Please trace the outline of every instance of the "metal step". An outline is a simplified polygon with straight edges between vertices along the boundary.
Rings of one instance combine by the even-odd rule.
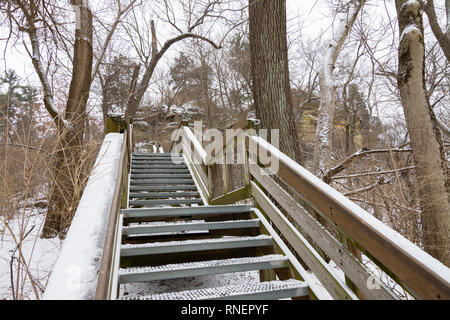
[[[130,191],[137,192],[142,191],[140,192],[149,191],[170,191],[193,190],[197,190],[196,186],[194,185],[174,185],[154,186],[150,186],[138,185],[136,186],[130,186]]]
[[[131,179],[178,179],[192,178],[193,177],[189,174],[136,174],[132,173],[130,176]]]
[[[169,155],[169,156],[151,155],[138,155],[140,156],[135,155],[131,157],[133,160],[140,159],[160,159],[164,160],[169,159],[183,159],[183,157],[178,155],[174,156]]]
[[[165,265],[153,267],[138,267],[121,269],[119,275],[119,283],[144,282],[158,280],[165,280],[181,278],[201,276],[258,270],[268,270],[288,267],[288,259],[282,255],[266,255],[268,256],[239,258],[220,260],[214,260],[198,262]]]
[[[184,241],[158,242],[141,244],[125,244],[121,246],[121,256],[136,256],[160,254],[203,251],[229,249],[243,248],[264,247],[272,245],[272,236],[260,235],[255,237],[227,237],[223,238],[207,239]]]
[[[130,193],[129,196],[130,199],[137,198],[157,199],[170,198],[191,197],[198,197],[200,196],[199,192],[154,192],[152,193]]]
[[[210,215],[232,214],[249,213],[252,208],[252,205],[219,205],[217,206],[187,207],[188,208],[153,208],[131,209],[125,209],[121,210],[125,218],[142,218],[165,217],[163,218],[172,217]]]
[[[139,185],[158,184],[165,185],[184,184],[194,184],[194,181],[191,179],[148,179],[150,180],[145,179],[142,179],[138,180],[131,180],[130,183],[132,185]]]
[[[132,206],[156,205],[164,205],[185,204],[202,204],[203,200],[199,198],[197,199],[167,199],[147,200],[129,200],[129,205]]]
[[[132,165],[181,165],[185,164],[184,161],[180,161],[174,162],[170,160],[165,161],[141,160],[132,160]]]
[[[132,169],[131,172],[132,176],[134,174],[188,174],[190,173],[188,169],[169,169],[171,170],[163,169]]]
[[[251,220],[239,220],[231,221],[209,222],[200,221],[198,222],[173,222],[143,223],[139,225],[135,225],[125,226],[123,229],[123,235],[136,235],[160,233],[181,232],[192,231],[215,230],[237,229],[256,228],[260,226],[260,221],[256,218]]]
[[[264,282],[222,287],[210,288],[158,294],[153,295],[139,296],[124,297],[124,299],[131,300],[272,300],[296,297],[303,297],[308,296],[308,287],[306,283],[301,281],[290,279],[291,280]]]
[[[181,154],[163,153],[134,153],[133,151],[132,156],[135,157],[170,157],[175,156],[182,157],[182,155]]]
[[[171,165],[165,165],[147,164],[139,164],[137,165],[132,163],[131,165],[131,169],[171,169],[185,169],[189,168],[187,166],[182,164],[180,165],[173,164]]]

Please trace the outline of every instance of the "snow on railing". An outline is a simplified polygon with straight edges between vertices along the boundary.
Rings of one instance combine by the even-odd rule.
[[[82,300],[94,298],[108,221],[116,183],[118,179],[117,175],[124,135],[117,133],[108,133],[105,138],[98,155],[91,175],[82,196],[53,271],[50,277],[43,299],[54,300]]]

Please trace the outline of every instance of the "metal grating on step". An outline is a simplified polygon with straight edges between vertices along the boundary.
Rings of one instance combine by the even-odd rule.
[[[291,280],[256,283],[233,286],[191,290],[143,296],[139,296],[125,297],[126,300],[240,300],[244,299],[255,300],[271,300],[295,297],[302,297],[308,294],[307,285],[301,281],[291,279]]]
[[[211,239],[192,240],[182,241],[158,242],[139,244],[126,244],[121,246],[121,256],[133,256],[157,254],[188,252],[202,251],[215,250],[258,247],[271,246],[272,244],[272,236],[260,235],[255,237],[227,237]]]
[[[260,223],[258,219],[253,219],[249,220],[222,221],[216,222],[187,222],[161,223],[157,224],[153,223],[141,224],[137,225],[135,224],[127,226],[123,228],[123,234],[127,235],[150,234],[155,233],[176,232],[193,231],[214,230],[235,229],[254,228],[259,227]]]
[[[163,280],[190,277],[238,272],[257,270],[264,270],[280,268],[284,268],[288,266],[288,259],[282,255],[268,255],[259,257],[251,257],[215,260],[197,262],[174,264],[164,265],[152,267],[128,268],[120,270],[119,283],[141,282],[159,280]]]

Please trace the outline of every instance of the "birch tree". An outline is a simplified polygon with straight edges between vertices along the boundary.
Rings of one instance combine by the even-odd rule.
[[[445,157],[439,131],[436,124],[435,117],[426,94],[425,81],[425,56],[424,33],[422,14],[422,3],[417,0],[396,0],[396,6],[400,35],[400,42],[398,58],[398,69],[397,80],[408,130],[410,136],[412,152],[415,160],[421,211],[423,238],[425,250],[448,266],[450,266],[450,210]]]
[[[337,60],[345,41],[351,30],[353,25],[356,20],[359,13],[366,0],[354,0],[348,4],[348,10],[339,20],[339,25],[334,31],[331,39],[326,46],[326,51],[323,58],[319,73],[320,97],[320,103],[318,111],[318,116],[314,152],[314,169],[321,178],[328,170],[330,166],[332,147],[332,143],[333,125],[336,107],[336,103],[337,97],[335,81],[333,74]]]

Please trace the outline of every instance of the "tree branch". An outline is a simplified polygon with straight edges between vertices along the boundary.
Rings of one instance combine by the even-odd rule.
[[[447,25],[444,32],[439,25],[437,18],[433,0],[428,0],[425,4],[421,1],[424,6],[424,10],[428,18],[432,31],[435,36],[447,59],[450,63],[450,25]],[[446,4],[447,22],[449,22],[450,18],[448,15],[450,14],[449,9],[450,5],[448,0],[446,0]]]
[[[356,174],[348,175],[344,176],[340,176],[332,177],[332,180],[345,179],[352,178],[369,176],[385,174],[393,173],[403,171],[415,169],[415,166],[411,166],[409,167],[401,168],[392,170],[380,171],[371,172]]]
[[[327,172],[325,174],[322,179],[324,182],[329,183],[331,182],[333,176],[347,168],[354,160],[358,159],[370,154],[384,153],[397,152],[411,152],[411,149],[402,149],[398,148],[386,149],[381,149],[369,150],[365,147],[345,159],[339,164],[332,168]]]

